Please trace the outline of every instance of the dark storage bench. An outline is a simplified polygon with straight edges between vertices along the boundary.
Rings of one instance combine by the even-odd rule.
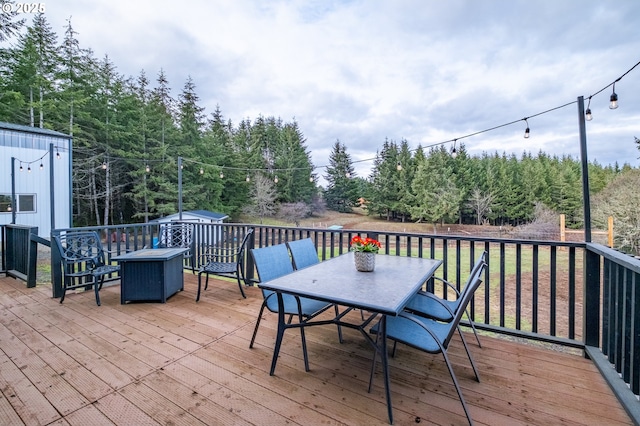
[[[188,249],[178,248],[168,248],[166,249],[144,249],[122,255],[112,258],[120,263],[121,269],[121,304],[131,301],[158,301],[164,304],[168,298],[184,288],[183,271],[183,254]]]

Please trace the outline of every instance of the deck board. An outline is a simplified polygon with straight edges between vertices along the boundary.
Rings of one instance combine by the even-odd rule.
[[[371,393],[367,393],[372,350],[356,330],[344,329],[344,343],[339,345],[335,326],[309,328],[306,332],[311,371],[304,371],[299,333],[290,330],[285,335],[275,375],[269,376],[276,326],[276,315],[265,313],[253,350],[248,347],[262,299],[258,288],[246,288],[247,299],[242,298],[234,282],[212,279],[200,302],[196,303],[197,276],[185,272],[185,290],[168,299],[167,303],[120,303],[119,285],[107,287],[101,291],[102,306],[97,307],[92,291],[68,294],[63,304],[52,298],[48,284],[29,289],[20,281],[0,276],[0,425],[128,425],[163,424],[186,425],[273,424],[388,425],[385,395],[379,364]],[[577,425],[592,424],[625,425],[633,424],[593,364],[579,354],[561,352],[534,345],[483,335],[480,349],[471,334],[465,333],[482,380],[477,383],[458,337],[450,346],[450,357],[474,421],[480,425]],[[400,346],[396,357],[389,360],[395,424],[465,425],[467,421],[441,355],[430,355]]]

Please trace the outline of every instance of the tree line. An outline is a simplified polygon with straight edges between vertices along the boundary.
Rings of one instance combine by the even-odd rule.
[[[335,140],[328,165],[319,170],[313,165],[304,135],[296,121],[287,122],[275,117],[259,117],[234,123],[225,119],[219,106],[209,115],[201,105],[194,82],[189,76],[176,97],[162,68],[152,81],[143,69],[137,77],[124,77],[107,55],[98,60],[90,49],[82,47],[69,19],[60,43],[43,14],[36,14],[28,28],[5,13],[0,31],[0,41],[11,46],[0,49],[0,120],[55,130],[73,136],[73,199],[75,225],[113,224],[143,221],[175,213],[178,208],[178,158],[182,158],[182,209],[204,209],[222,212],[237,220],[243,212],[264,218],[278,214],[293,222],[325,207],[338,211],[349,211],[364,199],[368,213],[391,220],[420,221],[432,223],[523,224],[533,221],[540,206],[565,215],[570,226],[583,226],[581,165],[578,159],[523,152],[520,156],[496,152],[471,157],[462,143],[454,153],[444,146],[410,149],[408,141],[384,140],[375,157],[370,176],[357,177],[345,143]],[[632,169],[628,164],[608,166],[589,163],[591,193],[600,194],[614,179]],[[317,185],[321,174],[327,183],[326,189]]]

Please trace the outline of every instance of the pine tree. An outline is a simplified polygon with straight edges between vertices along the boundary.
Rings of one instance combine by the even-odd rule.
[[[355,173],[350,156],[347,152],[344,144],[337,140],[334,145],[329,160],[329,165],[324,176],[328,183],[328,186],[325,193],[325,199],[327,208],[340,212],[351,212],[353,207],[357,205],[357,187],[354,181]]]

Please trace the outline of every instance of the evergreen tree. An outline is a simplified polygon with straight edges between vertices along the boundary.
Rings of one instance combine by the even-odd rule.
[[[3,42],[17,34],[27,20],[18,18],[19,15],[17,11],[16,2],[13,0],[0,0],[0,4],[2,12],[0,12],[0,42]],[[6,12],[7,9],[11,12]]]
[[[424,161],[418,164],[415,177],[411,186],[416,196],[416,203],[411,209],[411,214],[414,219],[433,223],[435,232],[435,224],[449,220],[458,216],[462,200],[462,193],[456,186],[452,168],[446,165],[448,154],[444,148],[437,150],[431,150],[429,157]]]
[[[338,140],[334,144],[329,160],[329,165],[324,176],[328,183],[325,195],[325,199],[327,208],[340,212],[351,212],[353,207],[357,205],[358,195],[357,190],[357,186],[353,178],[355,178],[355,173],[350,155],[347,152],[345,145]]]

